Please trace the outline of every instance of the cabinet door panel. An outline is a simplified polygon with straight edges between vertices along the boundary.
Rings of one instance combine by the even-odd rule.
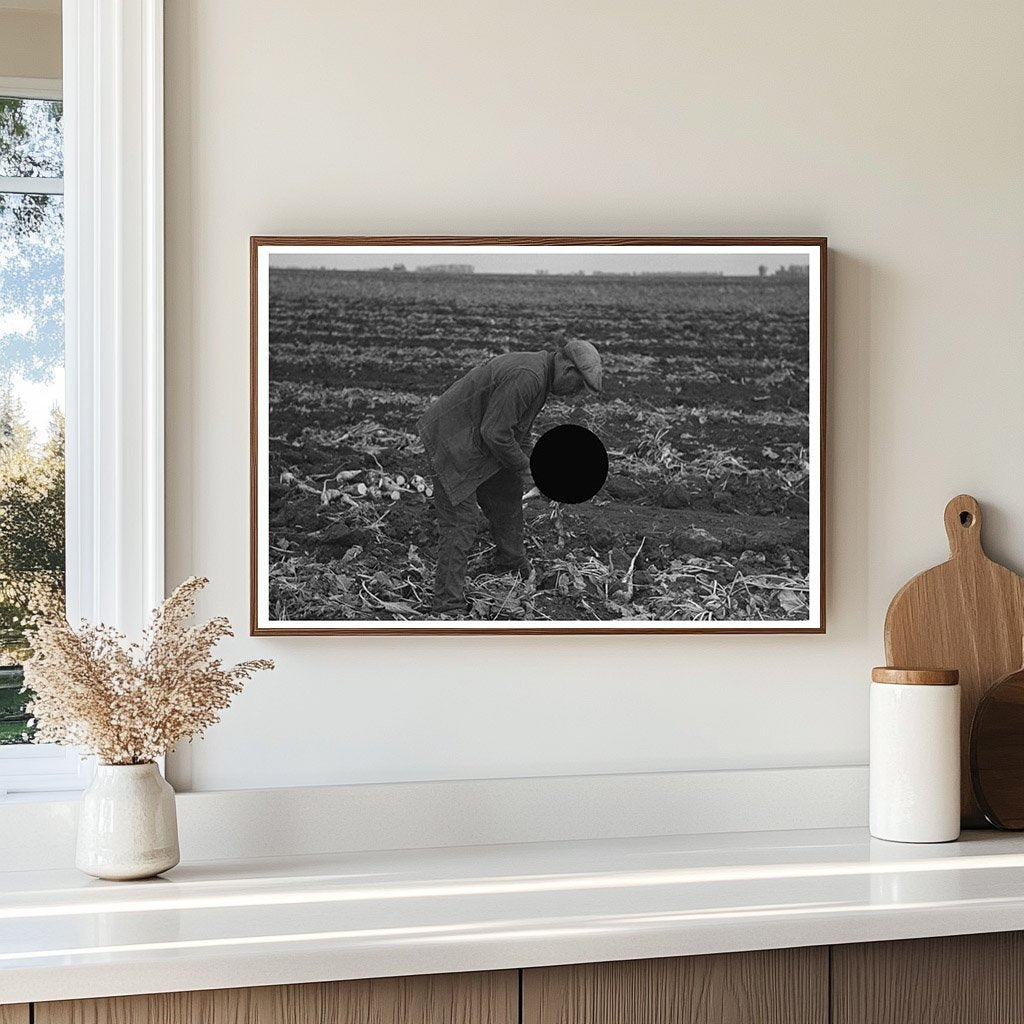
[[[135,996],[36,1004],[35,1024],[518,1024],[518,980],[516,971],[499,972],[441,975]]]
[[[29,1024],[30,1018],[28,1004],[18,1004],[16,1005],[4,1005],[0,1006],[0,1024]]]
[[[833,946],[832,951],[832,1004],[834,1024],[963,1024],[1011,1024],[1024,1021],[1024,933],[994,933],[987,934]]]
[[[828,967],[827,948],[817,947],[542,968],[523,971],[523,1024],[826,1024],[828,1017]]]

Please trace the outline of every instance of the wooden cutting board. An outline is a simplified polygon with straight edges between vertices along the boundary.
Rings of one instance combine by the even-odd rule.
[[[982,514],[978,501],[966,494],[953,498],[945,507],[944,518],[951,559],[912,578],[892,599],[885,619],[885,645],[887,665],[899,668],[958,668],[962,695],[961,726],[961,813],[963,827],[986,827],[986,821],[972,793],[970,773],[970,731],[976,707],[990,686],[1020,666],[1021,639],[1024,634],[1024,578],[986,557],[981,540]]]

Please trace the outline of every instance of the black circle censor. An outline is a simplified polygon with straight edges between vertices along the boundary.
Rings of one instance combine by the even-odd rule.
[[[574,424],[563,424],[546,431],[538,440],[530,457],[530,467],[534,482],[543,495],[553,501],[575,504],[587,501],[594,497],[604,484],[608,474],[608,454],[602,442],[591,430]]]

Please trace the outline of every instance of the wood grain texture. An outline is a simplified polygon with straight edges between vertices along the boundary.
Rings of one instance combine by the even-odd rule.
[[[956,685],[959,677],[958,671],[954,669],[902,669],[887,667],[874,667],[871,676],[872,682],[890,685]]]
[[[518,971],[440,975],[162,994],[36,1004],[35,1024],[518,1024]]]
[[[980,701],[972,724],[970,746],[970,769],[974,796],[987,819],[997,827],[1014,830],[1024,829],[1024,667],[994,684]]]
[[[900,668],[938,666],[959,669],[961,690],[961,815],[963,827],[984,827],[987,823],[972,791],[969,758],[971,724],[978,704],[990,686],[1020,665],[1021,640],[1024,635],[1024,578],[987,558],[982,547],[982,513],[977,501],[969,495],[958,495],[947,504],[943,517],[950,548],[950,560],[913,577],[893,598],[885,619],[885,646],[888,665]]]
[[[816,947],[530,969],[523,972],[523,1024],[755,1024],[826,1024],[828,1017],[828,947]]]
[[[0,1024],[28,1024],[30,1017],[29,1008],[27,1004],[13,1004],[11,1005],[0,1005]]]
[[[1011,1024],[1024,1020],[1024,933],[995,933],[989,934],[832,946],[832,1024]]]

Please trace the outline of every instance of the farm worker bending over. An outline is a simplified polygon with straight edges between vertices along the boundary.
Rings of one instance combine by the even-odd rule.
[[[524,448],[534,421],[551,394],[568,397],[578,394],[586,387],[596,393],[601,391],[601,359],[595,347],[588,342],[572,338],[554,352],[510,353],[492,358],[469,372],[434,401],[417,424],[434,472],[439,536],[432,611],[439,614],[465,612],[464,589],[468,555],[476,538],[476,503],[484,511],[497,551],[492,570],[498,572],[514,571],[527,578],[532,570],[524,549],[522,499],[530,462]]]

